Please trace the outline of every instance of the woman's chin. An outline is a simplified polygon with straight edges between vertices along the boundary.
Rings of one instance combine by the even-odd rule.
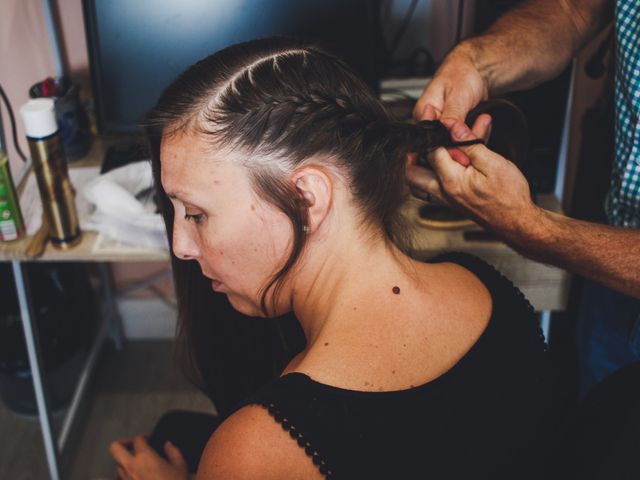
[[[274,311],[271,307],[266,315],[262,310],[259,300],[251,298],[231,292],[225,291],[225,294],[231,306],[238,312],[244,315],[252,317],[269,318],[276,318],[290,312],[291,308],[286,304],[282,302],[279,302]],[[269,305],[269,299],[267,299],[267,305]]]
[[[227,298],[231,306],[238,312],[244,315],[252,317],[263,317],[265,316],[261,310],[258,306],[246,300],[247,299],[240,298],[232,294],[227,294]]]

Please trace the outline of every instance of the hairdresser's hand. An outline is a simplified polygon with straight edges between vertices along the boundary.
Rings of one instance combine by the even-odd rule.
[[[437,120],[452,119],[464,121],[469,111],[480,102],[488,97],[488,84],[474,64],[470,50],[463,43],[458,46],[447,56],[429,84],[424,91],[414,108],[413,115],[416,120]]]
[[[117,464],[117,472],[121,480],[185,480],[189,479],[188,467],[184,458],[179,449],[169,442],[165,443],[164,450],[169,462],[159,456],[155,450],[149,445],[145,436],[138,436],[131,439],[121,439],[113,442],[110,446],[110,452]]]
[[[474,64],[469,50],[464,43],[458,46],[448,55],[423,93],[414,108],[413,115],[416,120],[453,120],[464,121],[469,111],[481,101],[488,97],[488,90],[487,83]],[[416,165],[416,157],[409,155],[406,174],[408,182],[414,195],[425,200],[433,200],[433,194],[429,194],[438,184],[436,177],[431,171]],[[472,128],[475,136],[487,140],[490,134],[491,120],[490,115],[479,115]],[[463,151],[456,149],[450,149],[449,153],[453,159],[465,167],[470,164],[470,160]],[[440,194],[440,202],[451,205]]]
[[[529,186],[521,171],[510,161],[480,144],[460,148],[472,162],[466,167],[455,161],[446,149],[439,147],[428,159],[435,173],[435,181],[423,186],[432,196],[461,208],[482,224],[503,236],[508,241],[535,225],[541,211],[532,201]],[[477,138],[474,134],[463,122],[445,119],[444,123],[450,131],[454,141],[462,141]]]
[[[413,154],[409,154],[407,160],[406,172],[407,180],[413,195],[424,200],[444,204],[457,210],[456,205],[448,201],[448,197],[442,194],[438,177],[433,170],[417,165],[417,155]],[[491,116],[487,114],[480,114],[476,120],[471,130],[472,138],[481,138],[487,143],[491,130]],[[453,160],[465,167],[471,165],[471,161],[467,155],[461,149],[455,148],[450,148],[446,150]],[[449,124],[452,122],[448,120],[444,124]]]

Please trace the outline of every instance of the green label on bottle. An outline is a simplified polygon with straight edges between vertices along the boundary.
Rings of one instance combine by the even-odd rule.
[[[24,224],[19,206],[8,163],[7,157],[0,151],[0,241],[9,241],[19,239],[24,233]]]

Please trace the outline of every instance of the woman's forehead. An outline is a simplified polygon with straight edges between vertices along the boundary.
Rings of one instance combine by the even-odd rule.
[[[181,159],[191,159],[195,160],[202,159],[207,153],[205,142],[199,135],[178,132],[170,135],[164,135],[161,140],[160,151],[160,158],[162,163],[168,165],[168,161],[174,162]]]
[[[228,147],[221,143],[217,142],[211,137],[205,134],[187,131],[173,133],[162,137],[160,147],[160,159],[163,167],[171,162],[183,162],[187,161],[194,164],[201,163],[210,163],[221,162],[242,163],[241,160],[247,156],[241,148]]]
[[[190,139],[183,135],[174,135],[162,138],[160,153],[161,173],[161,181],[166,192],[171,195],[184,189],[184,183],[189,184],[194,170],[202,172],[204,166],[202,161],[202,157],[197,146],[197,139]]]
[[[190,192],[200,189],[209,189],[215,186],[222,186],[230,184],[238,184],[246,175],[245,169],[240,166],[238,162],[231,161],[224,152],[213,149],[205,140],[196,135],[175,135],[162,140],[160,156],[161,166],[161,179],[164,190],[169,194],[182,198]]]

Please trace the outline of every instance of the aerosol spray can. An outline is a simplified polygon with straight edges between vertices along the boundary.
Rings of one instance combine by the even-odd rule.
[[[34,171],[37,181],[43,207],[44,219],[47,223],[49,232],[49,238],[54,247],[62,249],[70,248],[80,241],[81,234],[77,212],[74,199],[75,192],[69,179],[67,167],[56,121],[54,101],[52,98],[39,98],[30,100],[21,107],[20,111],[23,121],[32,159]]]
[[[7,157],[1,149],[0,151],[0,241],[10,241],[18,239],[24,235],[25,229],[23,220],[12,178]]]

